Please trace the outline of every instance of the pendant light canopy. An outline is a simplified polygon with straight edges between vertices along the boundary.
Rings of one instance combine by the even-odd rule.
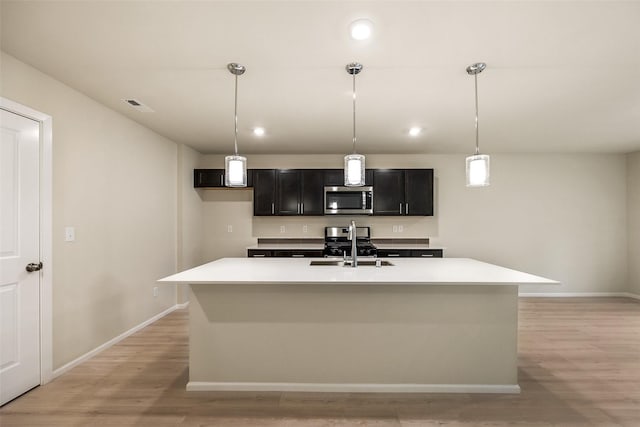
[[[234,155],[226,156],[225,159],[225,186],[230,187],[247,187],[247,174],[246,157],[238,155],[237,135],[238,131],[237,105],[238,103],[238,76],[243,74],[246,70],[245,66],[235,63],[229,63],[227,66],[228,70],[235,76],[235,98],[234,121],[235,125],[234,130]]]
[[[468,66],[466,70],[468,74],[474,76],[475,86],[475,119],[476,145],[475,154],[466,158],[466,187],[481,187],[490,185],[490,159],[488,155],[480,154],[479,147],[478,114],[478,102],[477,75],[483,71],[486,67],[486,63],[478,63]]]
[[[361,72],[363,68],[362,64],[356,63],[351,63],[346,65],[346,71],[353,76],[353,89],[353,153],[349,154],[344,157],[344,186],[361,186],[365,185],[365,156],[356,153],[356,93],[355,78],[357,74]]]

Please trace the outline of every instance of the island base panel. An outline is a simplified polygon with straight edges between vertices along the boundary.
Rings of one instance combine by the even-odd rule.
[[[363,285],[193,284],[190,306],[190,390],[364,391],[447,392],[517,392],[517,285]]]

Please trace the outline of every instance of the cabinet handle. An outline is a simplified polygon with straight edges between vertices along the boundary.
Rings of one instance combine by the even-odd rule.
[[[301,203],[300,206],[301,206],[301,210],[300,213],[303,214],[304,214],[304,203]]]
[[[408,215],[409,213],[409,204],[407,203],[405,203],[405,214]]]
[[[435,255],[431,254],[421,254],[421,257],[432,257]]]
[[[224,186],[224,175],[223,173],[220,177],[220,185],[223,186]]]
[[[304,257],[304,254],[292,254],[292,257],[297,258]]]
[[[402,203],[400,203],[399,206],[399,213],[402,214]]]
[[[253,254],[252,257],[265,257],[265,254]]]
[[[275,211],[274,206],[274,202],[272,202],[271,205],[271,214],[274,215]]]
[[[401,255],[399,254],[395,253],[397,254],[389,254],[386,256],[391,257],[398,257]]]

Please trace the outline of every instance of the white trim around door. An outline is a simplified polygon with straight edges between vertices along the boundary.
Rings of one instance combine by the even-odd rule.
[[[52,320],[52,195],[52,117],[48,115],[21,104],[0,96],[0,108],[36,121],[40,122],[40,190],[39,203],[40,241],[40,259],[44,267],[40,272],[41,276],[40,285],[40,345],[41,385],[53,380]]]

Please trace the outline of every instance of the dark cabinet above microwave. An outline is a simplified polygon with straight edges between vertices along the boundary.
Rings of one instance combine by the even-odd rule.
[[[344,186],[344,169],[324,169],[324,186]],[[373,185],[374,170],[370,169],[365,169],[365,185],[369,186]]]
[[[342,169],[248,169],[248,186],[253,188],[253,204],[254,216],[324,216],[324,186],[344,186],[344,173]],[[366,169],[366,186],[373,186],[373,215],[388,216],[433,216],[433,169]],[[224,169],[194,169],[194,188],[224,188]]]

